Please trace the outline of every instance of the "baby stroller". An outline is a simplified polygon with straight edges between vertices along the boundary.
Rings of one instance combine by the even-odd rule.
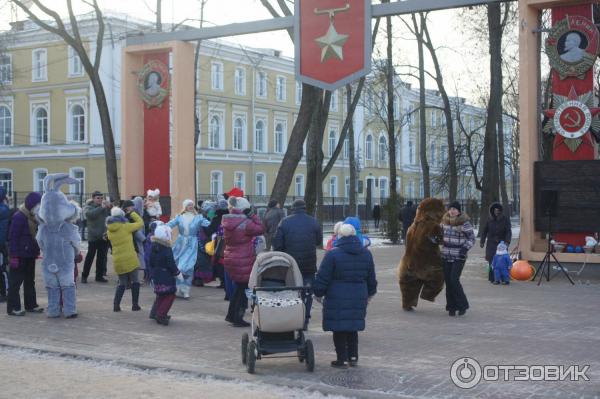
[[[314,371],[314,349],[311,341],[306,339],[303,332],[305,320],[305,300],[310,294],[309,289],[303,286],[303,279],[295,260],[288,254],[281,252],[263,252],[258,255],[254,264],[249,280],[251,318],[251,337],[247,332],[243,334],[241,347],[242,361],[250,374],[254,373],[256,361],[264,356],[296,351],[296,356],[276,356],[280,357],[297,357],[300,362],[305,362],[306,368],[309,372]]]

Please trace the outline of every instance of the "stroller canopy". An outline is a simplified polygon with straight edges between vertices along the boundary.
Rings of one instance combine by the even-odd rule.
[[[276,282],[280,282],[282,286],[288,286],[292,287],[299,286],[303,286],[303,280],[302,275],[296,262],[293,257],[283,252],[271,251],[273,252],[265,252],[261,253],[257,256],[250,275],[248,286],[251,290],[252,288],[264,286],[267,281],[271,283]]]

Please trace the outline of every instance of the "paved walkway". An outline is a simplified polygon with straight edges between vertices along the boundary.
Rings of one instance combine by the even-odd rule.
[[[247,375],[240,362],[240,336],[245,330],[231,327],[223,320],[227,306],[222,291],[213,287],[193,288],[191,301],[177,300],[172,309],[172,325],[163,328],[146,317],[154,294],[148,286],[142,289],[143,312],[131,312],[129,292],[124,297],[122,313],[112,313],[112,298],[116,282],[112,275],[110,284],[79,284],[78,295],[79,319],[49,319],[42,315],[19,317],[0,316],[0,345],[34,349],[72,355],[85,359],[105,360],[145,368],[163,368],[203,375],[312,390],[352,397],[456,398],[461,397],[575,398],[600,396],[600,282],[596,280],[572,286],[561,276],[539,286],[529,282],[515,282],[508,286],[492,286],[487,282],[480,250],[474,251],[463,274],[463,281],[471,306],[466,316],[450,318],[444,310],[445,299],[443,292],[436,303],[420,303],[415,313],[405,313],[400,308],[400,296],[394,272],[404,247],[373,248],[377,266],[379,293],[369,306],[367,330],[360,334],[360,368],[345,370],[331,369],[329,363],[334,357],[331,334],[322,332],[320,327],[321,309],[317,303],[308,335],[315,343],[317,367],[314,373],[308,373],[296,359],[264,359],[257,362],[257,375]],[[472,357],[484,365],[590,365],[588,382],[482,382],[473,389],[466,390],[456,387],[449,377],[453,361],[466,356]],[[42,281],[38,279],[40,305],[45,306],[45,292]]]

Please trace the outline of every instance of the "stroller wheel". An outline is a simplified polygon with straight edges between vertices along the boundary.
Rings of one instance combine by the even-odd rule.
[[[242,364],[246,365],[247,361],[247,349],[249,341],[249,337],[247,333],[244,333],[242,337],[241,344],[241,346]]]
[[[247,345],[247,355],[246,364],[247,372],[250,374],[254,374],[255,370],[255,365],[257,356],[256,353],[256,343],[253,341]]]
[[[312,372],[314,371],[315,364],[314,351],[313,345],[311,340],[307,340],[305,343],[305,349],[304,353],[305,357],[305,363],[307,371]]]

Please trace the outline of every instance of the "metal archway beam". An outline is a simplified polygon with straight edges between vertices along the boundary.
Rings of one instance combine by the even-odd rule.
[[[213,27],[183,30],[171,32],[142,33],[126,37],[126,46],[156,43],[175,40],[182,41],[193,41],[274,31],[294,28],[294,16],[283,17],[240,23],[236,23]],[[380,17],[392,15],[398,15],[457,8],[511,1],[516,0],[404,0],[391,3],[372,5],[372,17]]]

